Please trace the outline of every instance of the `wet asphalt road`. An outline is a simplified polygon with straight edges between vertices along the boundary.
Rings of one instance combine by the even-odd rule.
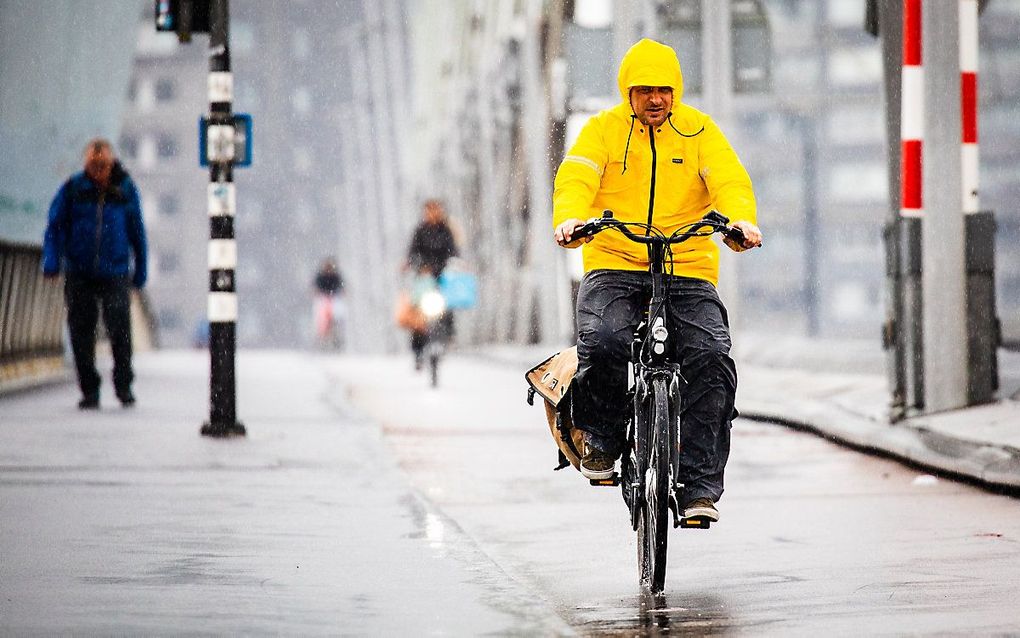
[[[0,399],[0,635],[712,635],[996,635],[1020,633],[1015,597],[1020,585],[1020,502],[836,447],[814,436],[745,421],[737,422],[721,521],[710,530],[673,530],[664,598],[645,597],[637,584],[635,543],[618,489],[592,488],[573,471],[551,472],[557,458],[539,407],[526,406],[523,371],[456,356],[444,363],[442,388],[430,390],[405,359],[348,359],[271,352],[240,355],[239,412],[250,432],[244,440],[212,441],[196,435],[207,410],[205,361],[200,353],[162,353],[139,359],[138,409],[126,411],[108,403],[100,413],[80,415],[73,407],[75,390],[65,385]]]
[[[720,522],[710,530],[672,530],[664,598],[644,597],[637,585],[635,542],[618,489],[589,487],[572,469],[554,473],[555,453],[539,407],[527,407],[521,370],[489,370],[476,361],[450,360],[440,390],[425,389],[423,379],[409,378],[390,362],[360,365],[351,400],[382,422],[386,437],[415,486],[463,529],[507,574],[546,600],[578,633],[596,635],[732,634],[751,635],[1020,634],[1020,611],[1014,601],[1020,586],[1020,501],[929,476],[898,464],[841,448],[814,436],[744,420],[736,422]],[[390,379],[386,391],[374,380]]]

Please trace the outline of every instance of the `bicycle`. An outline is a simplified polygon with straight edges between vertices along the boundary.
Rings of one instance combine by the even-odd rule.
[[[593,218],[573,231],[571,240],[588,237],[612,228],[632,241],[647,246],[652,284],[651,295],[644,320],[637,326],[631,348],[631,365],[633,417],[630,421],[619,474],[607,479],[591,479],[591,485],[621,486],[624,500],[630,512],[632,528],[638,533],[638,565],[641,582],[655,595],[664,589],[668,524],[668,510],[673,512],[673,527],[708,529],[712,521],[704,517],[683,518],[679,498],[683,486],[679,480],[679,442],[678,421],[686,381],[672,355],[675,348],[667,347],[670,337],[668,321],[669,282],[666,271],[667,258],[671,256],[671,247],[692,238],[721,233],[733,241],[743,244],[744,236],[740,229],[729,225],[729,220],[717,211],[711,210],[699,221],[683,226],[669,236],[648,223],[618,221],[611,211],[606,210],[601,218]],[[631,228],[641,229],[645,234],[636,234]]]
[[[439,286],[438,279],[429,272],[422,271],[412,279],[410,287],[411,301],[417,312],[418,320],[411,329],[418,347],[415,353],[415,369],[427,367],[430,385],[433,389],[438,386],[440,359],[445,353],[452,336],[452,316],[446,300]]]

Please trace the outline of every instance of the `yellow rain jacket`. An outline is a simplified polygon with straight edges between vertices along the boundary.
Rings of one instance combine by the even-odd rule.
[[[719,128],[708,115],[681,103],[683,82],[678,58],[671,47],[644,38],[629,49],[622,61],[617,79],[623,102],[590,118],[557,171],[554,191],[553,228],[568,219],[599,217],[606,208],[622,221],[650,222],[668,235],[681,226],[698,220],[713,207],[732,220],[756,221],[756,205],[750,178]],[[646,270],[648,266],[647,249],[614,231],[601,232],[582,248],[585,272],[599,269]],[[718,282],[719,247],[711,237],[701,237],[673,246],[673,274]],[[635,118],[630,104],[629,89],[634,86],[670,86],[673,90],[673,104],[670,118],[653,132]]]

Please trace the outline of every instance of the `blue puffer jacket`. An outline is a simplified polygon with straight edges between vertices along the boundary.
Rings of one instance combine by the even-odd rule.
[[[109,187],[104,192],[83,172],[75,174],[63,184],[51,204],[43,249],[43,270],[45,274],[57,274],[63,266],[67,272],[102,278],[113,278],[131,274],[131,257],[133,253],[134,268],[132,278],[133,286],[143,288],[147,277],[147,254],[146,237],[138,193],[134,183],[118,162],[114,166]]]

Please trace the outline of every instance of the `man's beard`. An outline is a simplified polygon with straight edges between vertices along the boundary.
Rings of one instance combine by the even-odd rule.
[[[642,124],[647,127],[656,127],[660,126],[665,123],[666,117],[666,112],[664,111],[662,115],[662,120],[657,122],[652,122],[651,117],[647,114],[642,115],[638,118],[641,123]]]

